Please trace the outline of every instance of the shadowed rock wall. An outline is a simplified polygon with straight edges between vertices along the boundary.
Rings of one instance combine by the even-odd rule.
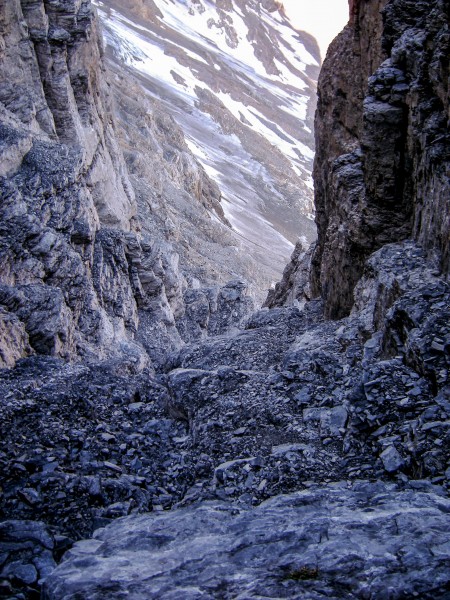
[[[44,135],[78,150],[78,171],[83,174],[102,224],[129,229],[130,219],[135,213],[134,196],[116,140],[107,85],[102,66],[102,44],[90,1],[74,0],[64,2],[27,0],[2,1],[0,23],[1,31],[0,100],[7,112],[2,111],[2,121],[14,115],[30,134]],[[31,139],[27,143],[15,144],[8,154],[15,153],[15,160],[11,157],[8,164],[2,161],[2,175],[12,175],[20,164],[21,157],[30,149]]]
[[[421,244],[430,258],[439,255],[441,271],[448,277],[450,266],[449,245],[450,215],[449,168],[449,98],[448,91],[450,40],[448,29],[449,2],[445,0],[421,1],[390,0],[366,1],[352,2],[350,23],[331,45],[320,76],[318,108],[316,115],[316,157],[314,170],[318,234],[318,243],[312,260],[311,285],[313,295],[323,295],[327,317],[338,318],[348,313],[353,303],[353,290],[362,273],[365,261],[370,254],[387,243],[413,238]]]
[[[75,356],[96,357],[119,351],[120,341],[131,340],[137,325],[137,309],[129,279],[127,253],[136,209],[134,195],[116,139],[107,81],[103,74],[102,47],[93,10],[89,2],[78,0],[60,2],[7,0],[0,3],[0,156],[1,228],[0,299],[3,323],[14,323],[16,333],[2,338],[0,364],[12,366],[16,359],[34,352],[69,358]]]

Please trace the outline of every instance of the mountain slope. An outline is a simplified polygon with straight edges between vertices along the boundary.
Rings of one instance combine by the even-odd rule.
[[[195,322],[195,336],[204,334],[218,305],[219,285],[237,278],[249,279],[255,264],[242,259],[236,273],[233,269],[236,246],[220,207],[220,192],[191,153],[180,130],[168,114],[147,102],[139,86],[119,72],[112,87],[105,72],[103,48],[96,12],[88,0],[72,3],[19,2],[1,2],[0,33],[0,161],[0,367],[11,367],[22,357],[37,353],[89,362],[113,357],[134,370],[148,365],[148,352],[157,346],[180,345],[191,329],[183,296],[189,286],[209,298],[200,324]],[[116,126],[116,114],[127,113],[128,124],[136,127],[127,141],[125,128]],[[236,283],[234,300],[240,302],[245,286]],[[120,87],[134,91],[133,98],[119,97]],[[126,150],[127,162],[133,166],[131,181],[120,144]],[[143,179],[135,177],[142,165]],[[139,158],[132,153],[140,145]]]
[[[137,188],[137,218],[130,219],[130,231],[95,224],[82,229],[76,208],[97,215],[73,149],[55,140],[42,152],[42,139],[32,136],[24,119],[6,111],[1,150],[13,166],[12,175],[1,180],[3,220],[12,226],[2,248],[3,277],[25,277],[0,288],[0,300],[11,300],[0,316],[14,346],[14,338],[52,356],[31,356],[0,372],[0,512],[0,593],[7,597],[35,598],[41,585],[44,600],[148,598],[297,598],[449,600],[450,511],[450,290],[448,279],[449,160],[445,126],[448,113],[448,0],[375,0],[351,3],[353,20],[332,47],[322,74],[317,133],[319,151],[315,169],[319,231],[318,255],[298,248],[273,301],[295,305],[257,311],[242,322],[246,306],[240,281],[216,290],[193,285],[184,291],[172,246],[161,247],[166,229],[180,246],[195,240],[179,223],[159,231],[169,197],[224,231],[216,189],[186,149],[181,132],[155,102],[143,105],[133,81],[117,68],[114,86],[122,122],[121,139]],[[46,347],[34,334],[39,310],[47,333],[73,311],[96,358],[110,358],[93,364],[87,352],[72,363],[59,348]],[[40,34],[56,57],[73,56],[69,74],[75,87],[88,65],[101,77],[101,64],[73,60],[96,50],[79,42],[79,28],[72,27],[69,37],[58,27]],[[136,331],[144,345],[162,334],[153,371],[138,361],[144,358],[129,342]],[[83,22],[84,12],[67,14],[68,1],[44,2],[62,11],[60,24]],[[22,32],[22,58],[30,44],[19,10],[3,29]],[[320,275],[321,296],[299,306],[305,290]],[[168,334],[177,324],[177,334],[193,331],[174,353]],[[412,201],[411,219],[392,241],[407,200]],[[115,325],[120,337],[98,340],[97,322],[107,331]],[[76,313],[80,287],[69,285],[91,275]],[[39,107],[38,101],[11,105],[24,118],[24,106]],[[337,320],[329,319],[351,302],[351,313]],[[100,352],[122,347],[121,361]],[[17,61],[14,44],[0,43]],[[409,122],[406,129],[397,128],[400,113]],[[28,91],[40,99],[41,81]],[[97,311],[90,309],[85,297],[98,301]],[[72,543],[99,528],[92,539]],[[146,1],[150,19],[156,5]],[[80,40],[93,40],[87,28]],[[372,235],[373,247],[360,244]],[[152,199],[142,213],[147,191]],[[306,272],[312,258],[313,279]],[[112,115],[102,110],[105,124]]]
[[[313,117],[315,106],[315,91],[320,59],[317,45],[310,35],[294,31],[279,4],[271,2],[208,2],[204,1],[172,2],[165,0],[142,2],[96,2],[105,31],[104,35],[116,66],[124,63],[139,80],[151,97],[157,99],[183,129],[189,147],[219,188],[222,196],[221,205],[243,248],[265,270],[267,283],[277,279],[299,236],[305,236],[310,243],[315,237],[312,197]]]

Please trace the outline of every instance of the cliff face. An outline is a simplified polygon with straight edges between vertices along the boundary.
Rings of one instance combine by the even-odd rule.
[[[254,265],[244,274],[256,290],[266,292],[272,281],[277,281],[299,236],[311,241],[315,239],[312,174],[314,151],[313,131],[316,91],[320,59],[317,44],[309,34],[294,30],[278,2],[231,0],[214,2],[201,0],[171,1],[106,0],[97,5],[104,32],[109,67],[137,78],[150,97],[181,126],[189,147],[223,196],[223,204],[208,201],[205,206],[215,212],[220,205],[233,228],[226,237],[232,235],[239,250],[232,259],[236,272],[244,257]],[[223,264],[231,262],[224,256]]]
[[[0,341],[0,366],[13,366],[18,358],[34,353],[92,361],[116,356],[129,370],[141,369],[149,359],[141,343],[134,342],[141,322],[143,331],[140,339],[153,338],[149,348],[183,344],[174,320],[184,318],[184,292],[188,283],[179,269],[177,250],[171,243],[170,209],[157,205],[181,205],[189,223],[188,240],[204,236],[213,248],[226,246],[226,223],[212,223],[205,207],[213,204],[220,218],[220,193],[195,160],[174,121],[164,113],[146,105],[135,82],[122,80],[122,88],[133,94],[120,108],[128,113],[128,126],[134,118],[140,118],[132,133],[116,126],[110,84],[104,68],[102,43],[94,10],[89,0],[33,1],[0,1],[0,231],[0,330],[4,332]],[[133,178],[139,195],[137,203],[118,139],[126,150],[132,172],[139,171],[139,160],[145,167],[141,178]],[[214,269],[209,265],[203,271],[191,267],[195,275],[206,281]],[[208,305],[203,332],[214,309],[214,302]],[[180,327],[184,333],[191,328],[184,319]],[[221,283],[234,277],[219,273]],[[133,115],[134,105],[141,105],[139,115]],[[219,290],[209,291],[216,298]]]
[[[445,1],[422,2],[398,0],[370,2],[352,2],[350,23],[331,45],[320,76],[316,120],[316,155],[314,171],[318,234],[318,244],[313,256],[311,281],[312,293],[323,297],[327,317],[338,318],[348,313],[353,303],[353,289],[362,274],[365,261],[370,254],[387,243],[409,238],[417,240],[431,257],[439,255],[441,271],[448,276],[450,267],[449,244],[450,217],[448,120],[449,116],[449,94],[448,90],[450,43],[448,28],[449,3]]]
[[[22,141],[15,150],[9,149],[9,159],[2,160],[2,176],[11,175],[16,171],[22,158],[31,147],[31,135],[59,142],[77,150],[77,169],[82,175],[102,224],[130,230],[130,220],[135,211],[133,194],[122,158],[117,146],[111,115],[110,99],[102,64],[102,45],[90,2],[81,0],[58,2],[1,0],[1,43],[0,97],[3,118],[15,116],[29,132],[28,144]]]
[[[1,36],[0,87],[1,135],[1,235],[0,299],[3,320],[16,324],[18,345],[2,339],[1,364],[12,366],[16,358],[35,352],[65,357],[106,355],[119,340],[125,341],[136,327],[137,313],[128,275],[128,236],[132,237],[133,221],[136,210],[134,195],[123,158],[118,146],[111,112],[108,85],[103,73],[102,48],[91,3],[80,0],[57,2],[7,0],[1,3],[0,32]]]

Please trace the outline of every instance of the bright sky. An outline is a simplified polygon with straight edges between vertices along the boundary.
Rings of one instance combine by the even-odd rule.
[[[325,56],[326,50],[329,44],[347,23],[349,10],[348,4],[348,0],[281,0],[284,6],[287,14],[295,27],[306,31],[314,36],[318,42],[321,50],[322,60]]]

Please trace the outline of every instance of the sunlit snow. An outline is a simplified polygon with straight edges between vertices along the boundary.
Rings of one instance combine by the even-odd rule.
[[[139,72],[149,83],[147,91],[172,107],[172,113],[183,128],[190,148],[210,177],[216,181],[222,193],[224,212],[235,230],[247,240],[256,245],[263,239],[265,244],[281,256],[287,257],[293,246],[266,217],[266,208],[251,183],[258,179],[271,203],[284,202],[269,172],[245,150],[243,143],[236,135],[225,135],[213,116],[199,109],[199,94],[206,91],[217,99],[242,125],[241,129],[260,136],[287,159],[293,172],[307,189],[312,189],[311,171],[313,150],[296,138],[301,131],[312,133],[306,122],[311,86],[315,86],[308,73],[308,65],[318,67],[317,61],[305,48],[297,34],[277,11],[271,13],[261,10],[257,17],[277,39],[276,45],[278,53],[274,59],[271,73],[257,57],[243,11],[235,3],[233,12],[227,14],[229,28],[225,27],[214,4],[203,0],[176,2],[169,0],[154,0],[162,15],[159,26],[146,28],[100,2],[96,2],[106,29],[106,39],[128,66]],[[225,80],[216,78],[222,69],[233,73],[236,82],[264,97],[253,101],[251,95],[246,99],[223,86]],[[279,109],[294,119],[288,132],[274,121],[274,116]],[[202,77],[200,67],[208,75]],[[172,36],[164,34],[173,30]]]

